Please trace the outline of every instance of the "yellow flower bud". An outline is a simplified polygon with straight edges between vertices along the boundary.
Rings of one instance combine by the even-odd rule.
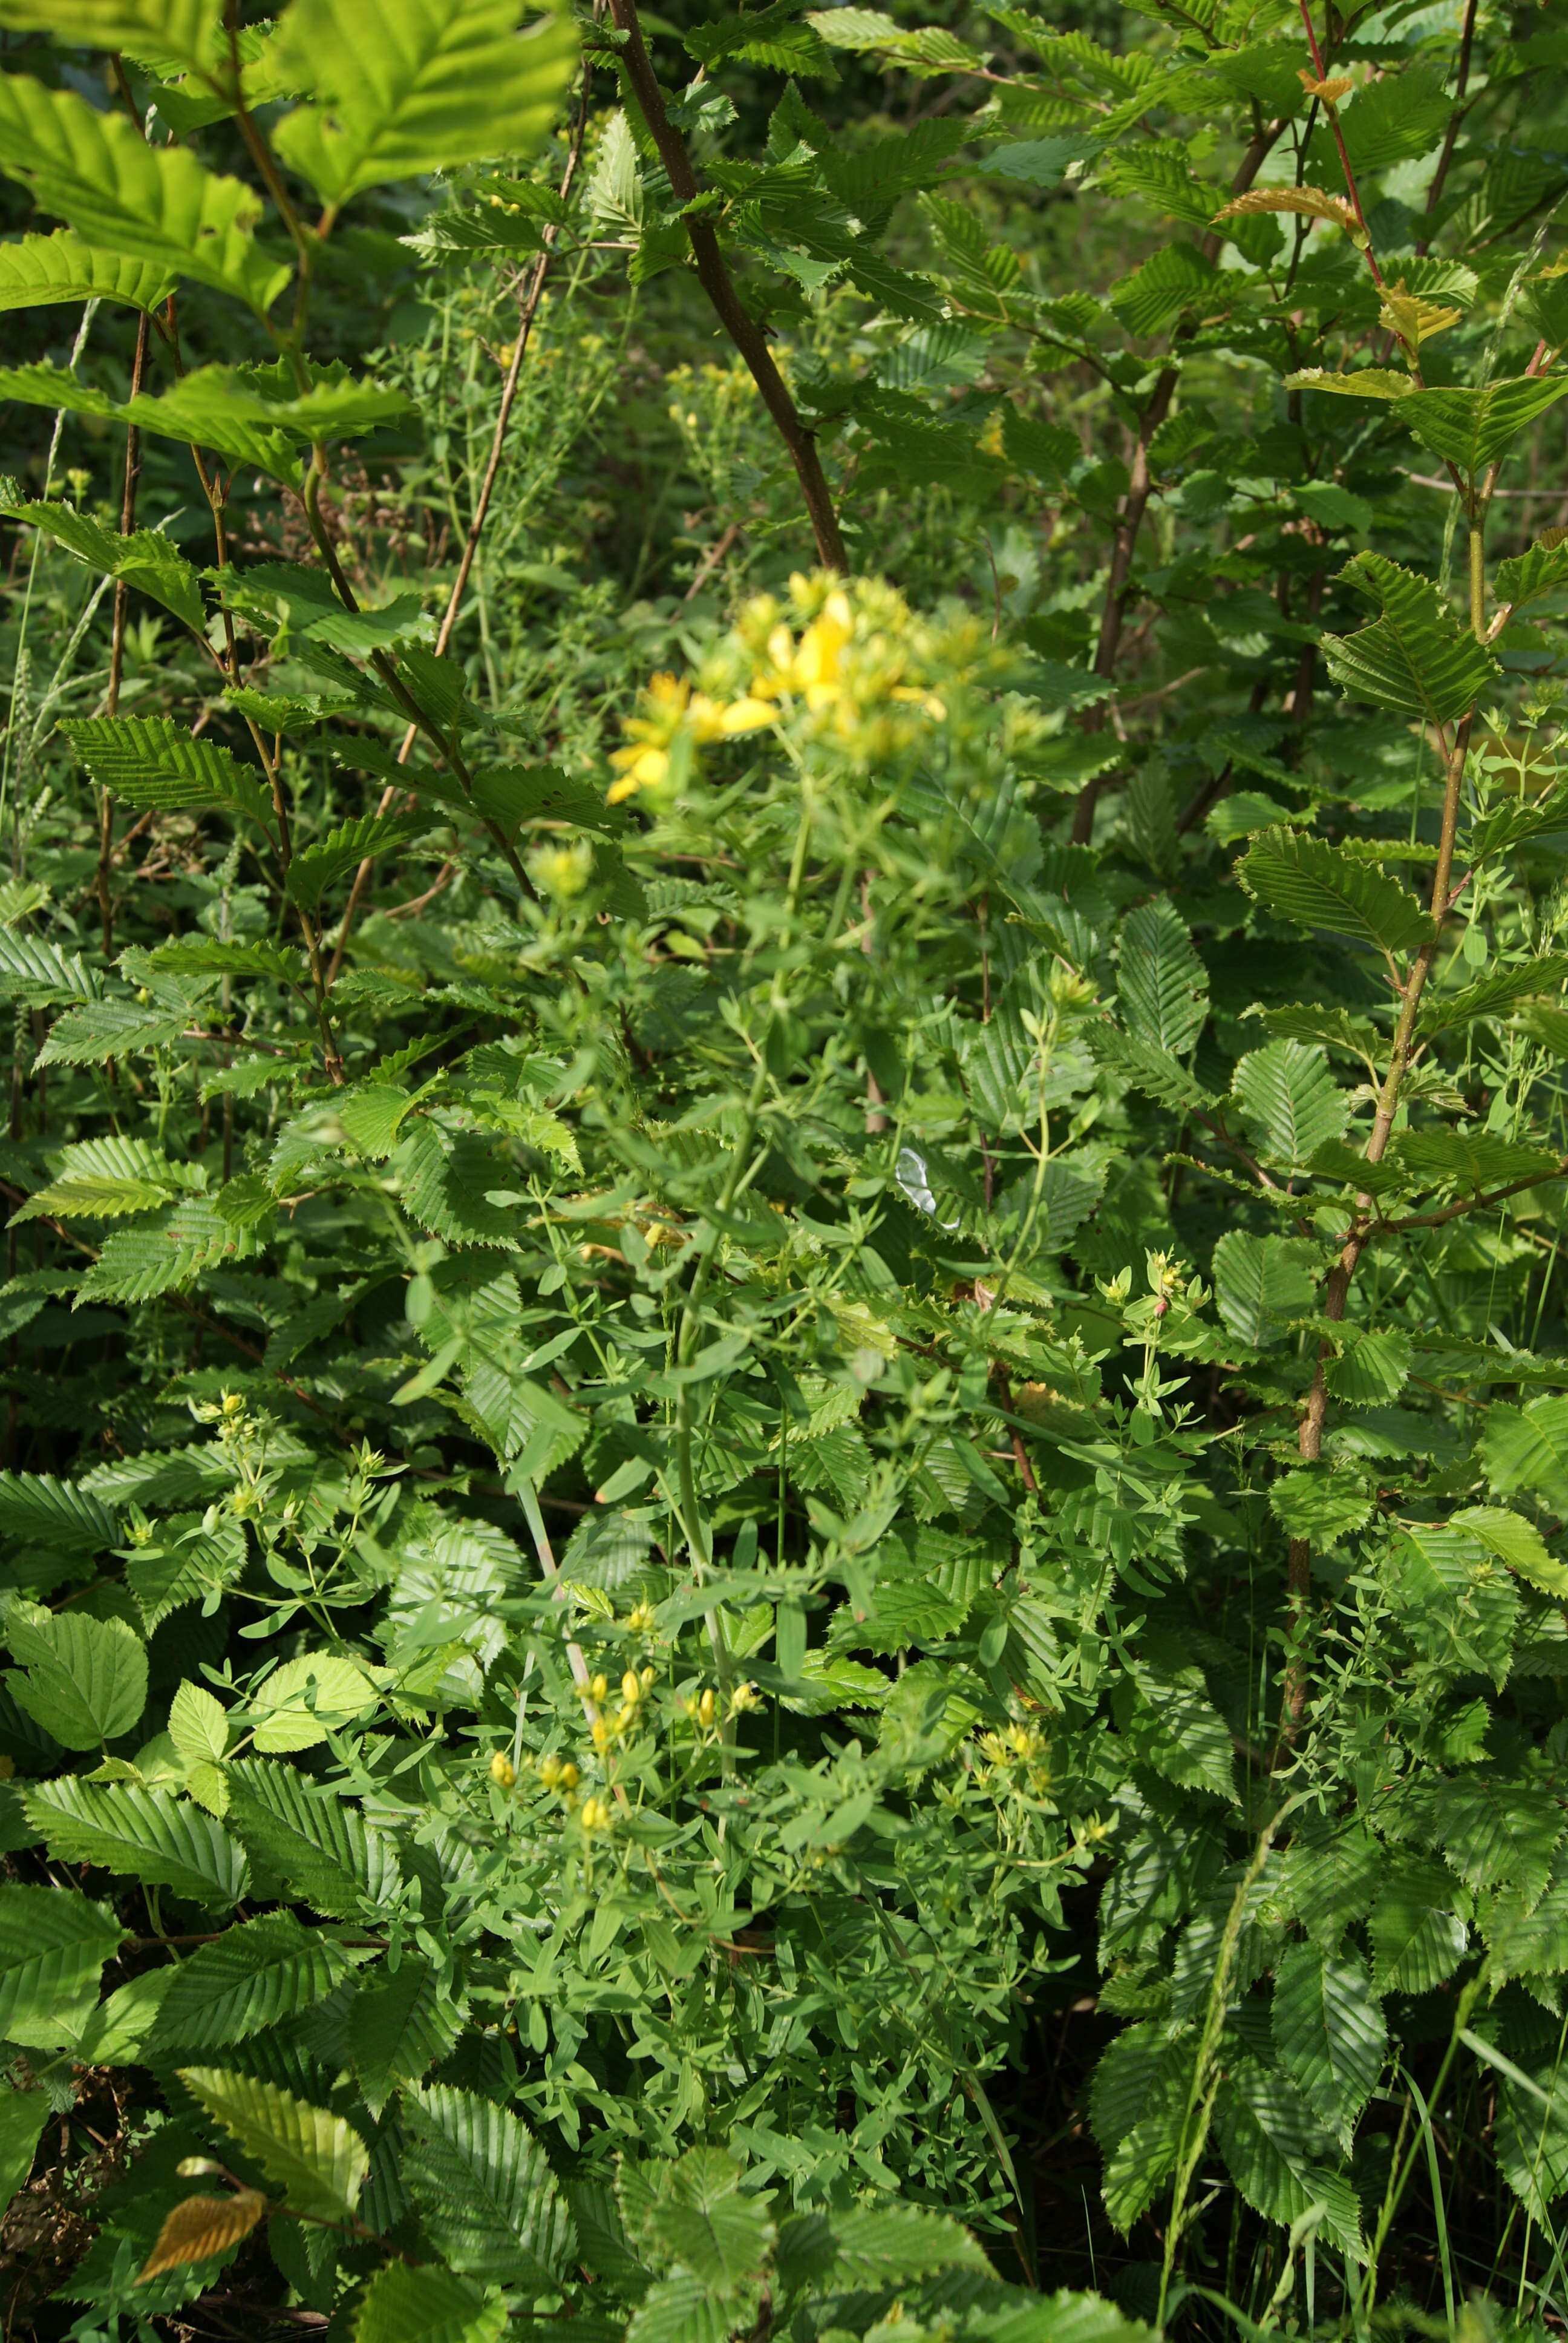
[[[608,1679],[602,1674],[598,1674],[592,1678],[589,1687],[590,1695],[596,1704],[602,1704],[608,1694]]]
[[[636,1672],[628,1670],[623,1676],[621,1685],[622,1697],[628,1707],[635,1708],[641,1697],[643,1687],[641,1679]]]
[[[492,1780],[504,1790],[510,1790],[516,1783],[516,1770],[504,1752],[498,1749],[491,1757],[489,1770]]]
[[[656,1670],[650,1665],[646,1665],[641,1671],[639,1679],[641,1690],[644,1694],[650,1691],[656,1680]]]
[[[539,1761],[538,1770],[541,1781],[547,1788],[554,1788],[561,1782],[564,1769],[560,1759],[556,1755],[549,1755]]]
[[[602,1754],[608,1745],[610,1736],[609,1728],[604,1718],[601,1716],[595,1719],[591,1728],[591,1736],[595,1748]]]
[[[578,1770],[574,1764],[568,1762],[560,1767],[559,1777],[559,1785],[564,1791],[569,1792],[576,1788],[580,1778]]]
[[[710,1728],[714,1722],[717,1705],[713,1690],[709,1688],[704,1690],[698,1703],[698,1719],[704,1730]]]

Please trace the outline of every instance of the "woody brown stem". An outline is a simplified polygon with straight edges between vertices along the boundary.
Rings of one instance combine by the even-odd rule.
[[[1363,1161],[1374,1166],[1382,1161],[1392,1135],[1402,1086],[1409,1066],[1421,1000],[1434,960],[1442,923],[1450,906],[1450,889],[1463,773],[1473,717],[1472,710],[1459,723],[1448,761],[1440,846],[1430,900],[1432,932],[1410,968],[1401,995],[1401,1010]],[[1306,1678],[1301,1643],[1312,1588],[1311,1541],[1293,1538],[1289,1547],[1288,1586],[1296,1646],[1287,1669],[1282,1744],[1288,1748],[1297,1737],[1305,1713]],[[1327,1339],[1321,1345],[1298,1437],[1298,1453],[1304,1464],[1320,1461],[1328,1402],[1326,1370],[1335,1350]],[[1370,1222],[1355,1227],[1346,1240],[1326,1284],[1323,1316],[1333,1324],[1343,1321],[1351,1285],[1372,1229]],[[1362,1196],[1359,1204],[1366,1211],[1370,1200]]]
[[[1179,365],[1163,367],[1141,417],[1127,492],[1118,517],[1092,671],[1108,681],[1114,677],[1122,642],[1126,614],[1131,602],[1130,581],[1135,549],[1152,490],[1150,454],[1151,441],[1169,413],[1180,376]],[[1230,184],[1232,197],[1247,191],[1284,126],[1279,121],[1259,126]],[[1091,838],[1104,776],[1089,779],[1081,791],[1074,809],[1072,841],[1083,845]],[[1211,231],[1198,247],[1211,263],[1217,257],[1223,238]],[[1102,729],[1107,717],[1104,703],[1086,714],[1083,728],[1091,732]],[[1176,346],[1191,337],[1189,326],[1176,335]]]
[[[100,910],[104,953],[107,960],[113,954],[113,920],[110,874],[114,844],[114,815],[112,796],[106,789],[100,790],[99,856],[94,886]],[[128,587],[121,578],[115,588],[109,676],[104,712],[113,718],[117,712],[123,677],[125,644],[128,614]],[[133,424],[127,427],[123,478],[120,534],[128,537],[134,528],[141,462],[139,428]],[[141,393],[148,351],[150,321],[145,310],[138,317],[130,391],[133,399]]]
[[[450,642],[488,515],[534,322],[541,302],[558,227],[553,221],[542,232],[544,246],[519,307],[518,324],[482,483],[436,641],[435,656],[443,657]],[[368,883],[375,858],[367,856],[358,866],[325,978],[328,992],[337,979],[362,897]],[[587,67],[572,143],[559,191],[563,200],[568,196],[579,165],[588,111],[589,84]],[[407,764],[417,734],[417,724],[409,722],[398,751],[398,764]],[[398,791],[394,782],[384,789],[377,811],[383,816],[390,808]]]
[[[686,210],[685,224],[698,277],[724,329],[745,363],[794,465],[815,537],[819,558],[825,568],[845,573],[849,566],[830,492],[812,434],[807,429],[773,358],[765,336],[740,299],[709,218]],[[645,43],[635,0],[609,0],[616,26],[627,37],[618,60],[652,136],[678,203],[689,208],[700,194],[685,143],[670,120]]]

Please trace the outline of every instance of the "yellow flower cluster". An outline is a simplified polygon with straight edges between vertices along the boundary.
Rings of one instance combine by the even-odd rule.
[[[620,775],[608,791],[608,803],[615,804],[647,789],[660,787],[669,776],[673,749],[680,739],[698,746],[755,730],[776,722],[778,711],[759,699],[746,697],[726,703],[692,690],[689,680],[656,673],[643,697],[642,714],[623,722],[630,745],[613,753],[610,760]]]
[[[896,591],[875,581],[841,581],[828,572],[791,578],[788,604],[766,595],[746,606],[734,632],[704,669],[704,690],[666,673],[654,676],[637,715],[624,721],[628,744],[611,756],[618,776],[608,793],[612,803],[678,779],[692,751],[712,741],[791,721],[804,739],[826,741],[861,767],[878,762],[911,737],[916,721],[945,722],[949,707],[933,686],[933,669],[947,674],[970,662],[975,647],[960,628],[940,633],[917,620]]]

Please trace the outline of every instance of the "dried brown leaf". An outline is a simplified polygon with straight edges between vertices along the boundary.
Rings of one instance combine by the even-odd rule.
[[[191,2197],[175,2207],[166,2217],[152,2252],[139,2274],[139,2282],[146,2282],[167,2271],[209,2258],[244,2239],[256,2226],[267,2210],[267,2199],[260,2192],[242,2187],[227,2197]]]

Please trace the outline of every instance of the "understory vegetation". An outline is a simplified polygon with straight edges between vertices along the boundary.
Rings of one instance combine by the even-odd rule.
[[[1546,2335],[1568,2320],[1568,777],[1561,749],[1568,588],[1568,30],[1532,0],[897,0],[879,9],[604,0],[521,20],[518,1],[0,0],[0,309],[5,311],[0,990],[9,1021],[0,1323],[0,2328],[51,2343],[1149,2343],[1150,2335]]]

